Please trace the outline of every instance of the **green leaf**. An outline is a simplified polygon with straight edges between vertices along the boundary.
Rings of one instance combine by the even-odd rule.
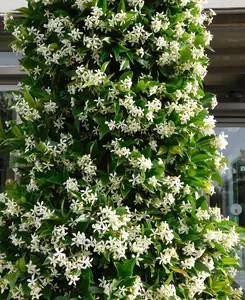
[[[136,275],[135,277],[131,277],[124,279],[120,281],[120,286],[128,287],[133,286],[137,278]]]
[[[12,289],[16,286],[16,282],[18,279],[21,273],[19,272],[21,271],[17,271],[17,272],[8,273],[7,275],[2,278],[6,278],[9,282],[10,289]]]
[[[116,60],[117,61],[119,60],[120,54],[121,53],[123,53],[129,51],[130,49],[122,45],[118,44],[117,43],[116,47],[115,47],[112,49],[114,53]]]
[[[103,64],[100,70],[101,72],[105,72],[107,68],[108,64],[109,66],[110,61],[108,61],[104,63]]]
[[[19,127],[16,125],[15,124],[12,128],[11,132],[16,136],[18,137],[22,137],[23,136],[21,131]]]
[[[109,250],[107,249],[105,249],[105,251],[103,253],[104,256],[107,261],[110,262],[110,256],[111,254]]]
[[[121,215],[128,214],[128,210],[124,207],[120,207],[116,208],[116,213],[117,215]]]
[[[211,179],[216,182],[221,186],[223,185],[223,183],[221,175],[219,173],[216,173],[212,174],[212,175]]]
[[[55,184],[62,185],[63,183],[62,177],[60,176],[53,176],[47,179],[47,181],[48,181]]]
[[[35,101],[27,89],[24,89],[24,98],[27,103],[28,103],[31,108],[35,107],[36,106],[36,102]]]
[[[136,88],[143,92],[144,93],[146,93],[147,92],[146,85],[144,81],[145,80],[140,80],[137,85]]]
[[[70,300],[70,298],[66,296],[58,296],[53,299],[55,300]]]
[[[170,153],[175,155],[176,154],[182,155],[180,154],[182,154],[182,150],[180,146],[175,146],[173,145],[169,147],[169,151]]]
[[[30,9],[26,7],[22,7],[15,10],[16,11],[17,11],[26,16],[31,16],[33,13],[34,12]]]
[[[42,152],[44,152],[46,148],[46,147],[45,143],[41,142],[39,142],[38,147],[38,149]]]
[[[187,172],[189,176],[194,177],[196,174],[196,169],[192,167],[189,167]]]
[[[152,151],[150,147],[148,147],[144,149],[140,152],[147,158],[150,158],[152,154]]]
[[[107,9],[107,0],[98,0],[97,6],[100,8],[102,8],[103,13],[106,13]]]
[[[110,132],[110,131],[109,127],[105,124],[102,124],[99,129],[99,136],[101,140],[108,132]]]
[[[167,153],[169,149],[169,147],[164,145],[160,146],[160,147],[158,151],[157,155],[163,155]]]
[[[125,188],[120,190],[121,194],[123,198],[127,198],[125,197],[130,193],[131,189],[131,187],[125,187]]]
[[[60,46],[56,43],[51,43],[50,46],[51,49],[56,50],[60,49]]]
[[[99,125],[103,125],[104,124],[106,120],[105,116],[100,114],[96,114],[93,118],[94,121]]]
[[[122,81],[129,77],[130,78],[132,79],[133,75],[133,72],[131,71],[127,71],[129,72],[125,72],[120,76],[119,81]]]
[[[51,287],[45,287],[43,291],[42,292],[43,297],[48,300],[52,300],[51,299],[52,292]]]
[[[205,95],[201,100],[201,101],[204,106],[208,106],[212,101],[215,96],[214,94],[210,93],[206,93]]]
[[[90,288],[91,283],[93,283],[94,282],[93,277],[92,271],[88,268],[89,269],[83,270],[82,275],[83,275],[82,279],[80,283],[80,287],[83,295],[84,295],[85,299],[89,300],[93,300],[94,298],[91,294],[89,290]]]
[[[2,140],[6,139],[6,135],[2,124],[2,120],[0,117],[0,140]]]
[[[188,235],[182,235],[181,237],[183,241],[196,241],[201,240],[201,239],[200,235],[190,234],[186,234]]]
[[[222,263],[225,265],[234,265],[238,263],[238,260],[234,258],[230,257],[228,258],[224,258],[222,259]]]
[[[200,271],[204,271],[205,272],[210,273],[210,269],[204,264],[201,262],[197,260],[195,263],[195,266],[196,270]]]
[[[168,278],[165,282],[166,285],[169,285],[173,280],[173,272],[170,272],[170,274]]]
[[[175,273],[179,273],[187,277],[189,277],[189,276],[186,271],[183,270],[178,267],[174,266],[170,266],[170,270],[171,268]]]
[[[117,11],[119,14],[121,11],[125,12],[126,10],[126,8],[124,0],[120,0]]]
[[[97,156],[99,149],[97,141],[92,142],[88,143],[87,147],[86,148],[87,152],[93,157]]]
[[[20,271],[24,273],[25,272],[27,271],[26,263],[25,258],[25,256],[21,257],[18,261],[18,267]]]
[[[120,71],[127,69],[129,69],[130,65],[130,61],[126,58],[123,58],[122,62],[120,64]]]
[[[133,259],[129,260],[124,260],[124,263],[114,262],[115,269],[116,267],[118,277],[119,279],[123,279],[125,278],[133,275],[134,268],[136,260],[134,257]]]
[[[222,245],[216,242],[214,244],[216,249],[220,252],[226,255],[228,255],[228,253]]]
[[[203,197],[201,197],[196,200],[196,208],[201,208],[203,210],[207,210],[208,208],[207,200],[206,198],[202,196]]]

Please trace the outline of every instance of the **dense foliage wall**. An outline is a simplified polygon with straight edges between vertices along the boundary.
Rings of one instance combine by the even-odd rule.
[[[10,121],[7,128],[0,128],[1,146],[10,149],[16,173],[21,179],[20,183],[7,180],[5,192],[0,195],[0,283],[1,299],[86,299],[240,299],[240,291],[231,287],[238,261],[236,251],[241,243],[239,235],[241,229],[234,223],[221,216],[218,208],[209,208],[203,195],[214,193],[213,181],[221,182],[221,174],[226,170],[226,160],[216,149],[225,149],[226,143],[223,133],[216,137],[214,133],[215,119],[208,113],[217,103],[214,95],[204,93],[202,86],[208,62],[204,49],[209,47],[212,37],[203,24],[211,20],[212,14],[203,13],[200,0],[29,0],[29,7],[18,10],[23,14],[15,19],[6,14],[5,27],[14,34],[13,50],[22,54],[21,64],[27,75],[14,95],[12,107],[20,116],[20,122]]]

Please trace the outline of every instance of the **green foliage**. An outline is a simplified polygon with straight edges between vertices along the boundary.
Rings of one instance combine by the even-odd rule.
[[[242,235],[244,230],[222,216],[218,208],[209,208],[204,193],[212,195],[215,182],[221,185],[227,161],[217,150],[225,148],[226,143],[224,134],[216,136],[214,131],[215,121],[208,111],[216,105],[216,96],[204,92],[202,83],[208,64],[205,48],[210,49],[211,36],[204,26],[211,16],[203,15],[199,0],[166,0],[122,0],[118,1],[100,0],[28,0],[28,7],[19,9],[21,15],[14,19],[7,13],[4,27],[14,34],[13,50],[22,54],[20,62],[27,74],[18,91],[13,92],[11,108],[18,113],[20,121],[10,121],[8,129],[0,125],[1,146],[11,152],[12,163],[20,179],[16,182],[8,180],[4,192],[0,196],[0,252],[1,260],[0,285],[1,299],[91,300],[96,299],[164,299],[168,300],[189,299],[240,299],[240,291],[232,287],[235,268],[240,269],[236,254],[244,242]]]

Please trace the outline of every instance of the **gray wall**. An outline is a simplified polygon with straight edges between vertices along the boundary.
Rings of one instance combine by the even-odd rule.
[[[205,5],[206,8],[245,8],[245,0],[208,0],[208,4]]]
[[[208,0],[208,4],[205,5],[206,8],[245,8],[245,0]],[[25,6],[27,2],[26,0],[0,0],[0,12],[12,11],[13,10],[19,7]]]

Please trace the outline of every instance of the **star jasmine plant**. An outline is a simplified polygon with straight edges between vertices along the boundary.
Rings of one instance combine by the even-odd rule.
[[[215,136],[215,121],[210,111],[217,103],[215,96],[203,91],[202,81],[207,72],[208,60],[204,50],[209,47],[212,36],[205,26],[211,21],[212,13],[203,12],[201,0],[29,0],[26,8],[20,8],[18,16],[6,15],[4,27],[14,35],[12,50],[23,55],[19,62],[26,74],[17,91],[12,92],[9,106],[19,114],[18,121],[13,120],[0,128],[1,148],[9,149],[14,170],[19,179],[15,181],[8,180],[4,192],[0,194],[0,298],[8,300],[83,300],[122,300],[241,299],[241,291],[232,286],[239,260],[237,253],[243,243],[237,224],[223,217],[218,208],[208,207],[205,195],[214,193],[214,182],[221,183],[227,160],[217,150],[226,148],[225,134]]]

